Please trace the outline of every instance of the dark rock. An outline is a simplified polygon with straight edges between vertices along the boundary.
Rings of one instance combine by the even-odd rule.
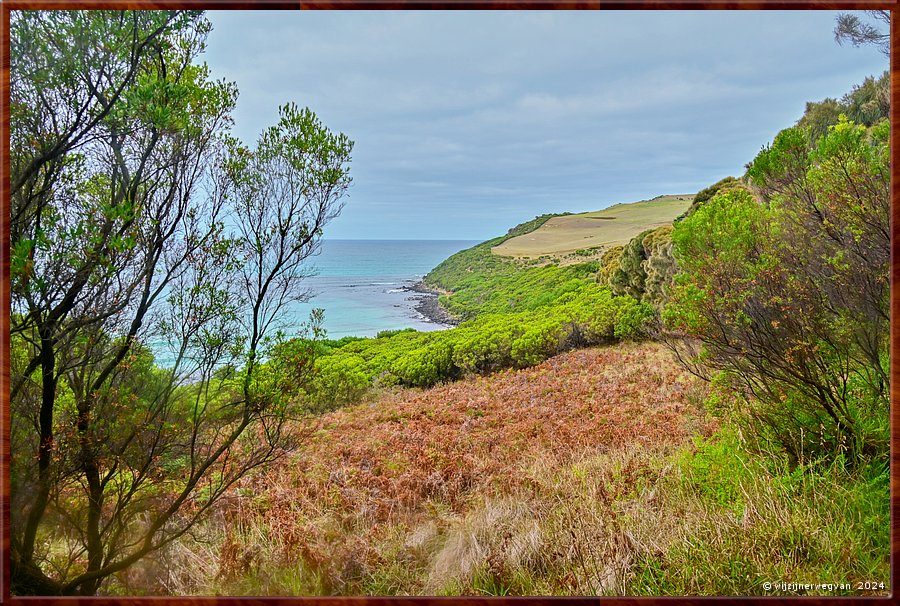
[[[444,308],[440,304],[438,300],[439,292],[426,286],[423,282],[420,281],[408,287],[408,291],[419,293],[420,296],[412,298],[416,301],[415,310],[426,318],[430,322],[452,326],[459,324],[460,320],[452,315]]]

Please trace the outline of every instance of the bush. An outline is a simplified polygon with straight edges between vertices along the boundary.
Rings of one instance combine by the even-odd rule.
[[[327,409],[359,401],[371,387],[397,385],[413,387],[426,387],[457,379],[467,374],[485,374],[505,368],[531,366],[568,349],[643,337],[644,325],[654,316],[653,308],[630,297],[614,296],[608,289],[591,282],[575,279],[563,285],[550,297],[551,301],[535,309],[502,314],[486,314],[448,330],[425,333],[407,330],[390,332],[374,338],[352,340],[339,347],[325,348],[319,352],[315,373],[306,396],[317,403],[320,409]]]
[[[608,276],[608,282],[613,292],[619,295],[628,295],[636,299],[661,307],[668,299],[670,287],[677,269],[677,265],[674,258],[671,236],[674,227],[666,225],[655,229],[643,232],[634,238],[624,247],[618,247],[621,251],[617,260],[602,270],[601,274]],[[606,255],[603,262],[607,264]]]
[[[326,355],[316,361],[316,370],[309,391],[311,401],[316,402],[316,410],[323,411],[359,401],[372,384],[371,378],[364,370],[365,363],[363,359],[354,355]]]
[[[602,285],[608,286],[611,282],[612,277],[620,266],[620,258],[624,250],[624,246],[617,245],[609,248],[603,254],[601,258],[599,272],[597,276],[597,282]]]
[[[811,151],[805,132],[796,128],[784,130],[752,163],[747,174],[760,192],[761,200],[742,188],[719,192],[676,226],[672,238],[681,273],[676,278],[674,302],[662,314],[671,330],[700,340],[704,347],[696,361],[711,371],[725,371],[731,387],[742,400],[735,417],[762,440],[782,446],[796,465],[809,458],[846,456],[855,464],[886,455],[887,433],[888,273],[890,260],[888,130],[886,123],[866,129],[843,118]]]

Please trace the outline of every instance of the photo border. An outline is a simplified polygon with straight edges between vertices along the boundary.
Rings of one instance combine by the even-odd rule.
[[[0,604],[73,606],[90,602],[106,605],[184,604],[188,606],[239,605],[278,606],[303,603],[321,606],[390,606],[411,604],[441,606],[468,604],[511,606],[517,604],[584,606],[602,603],[623,606],[729,603],[780,605],[802,600],[807,605],[850,603],[858,606],[890,603],[895,592],[900,541],[895,523],[900,505],[900,398],[900,241],[900,184],[897,159],[900,140],[900,4],[896,1],[846,0],[609,0],[563,1],[541,0],[223,0],[5,0],[0,7],[0,138],[3,144],[0,153],[0,481]],[[890,79],[891,100],[890,123],[891,162],[890,377],[890,438],[891,596],[797,597],[559,597],[347,597],[325,596],[289,597],[10,597],[9,589],[10,477],[9,393],[10,387],[10,229],[9,224],[10,128],[10,12],[14,10],[99,9],[190,9],[216,10],[487,10],[786,10],[891,10]]]

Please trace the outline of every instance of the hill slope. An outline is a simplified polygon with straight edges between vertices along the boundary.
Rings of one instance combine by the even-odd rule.
[[[582,249],[603,249],[618,245],[623,245],[643,231],[669,224],[689,207],[693,198],[692,194],[660,196],[654,199],[637,202],[617,204],[603,210],[551,218],[533,231],[507,239],[492,248],[493,254],[502,256],[534,258],[546,255],[566,255]]]
[[[169,553],[168,569],[142,568],[137,585],[172,594],[315,595],[778,595],[798,593],[784,588],[763,591],[761,579],[797,578],[799,583],[816,582],[826,573],[837,579],[889,579],[887,500],[872,503],[872,491],[887,493],[887,471],[878,479],[850,484],[836,468],[815,477],[781,470],[748,455],[733,430],[721,430],[700,406],[707,386],[677,365],[662,344],[627,344],[567,352],[532,368],[473,377],[425,390],[387,390],[376,400],[328,413],[299,426],[298,446],[279,463],[246,478],[221,502],[214,517],[194,539],[182,541]],[[849,585],[846,589],[813,591],[817,595],[861,594]]]
[[[378,400],[334,411],[311,423],[298,449],[280,463],[244,481],[221,515],[240,516],[246,534],[229,536],[222,551],[202,569],[200,553],[186,554],[192,579],[179,589],[185,593],[224,592],[258,594],[467,594],[493,559],[504,560],[503,566],[538,566],[536,586],[517,588],[515,593],[596,593],[599,589],[570,547],[584,539],[621,540],[622,532],[609,525],[595,527],[598,507],[609,508],[613,499],[653,480],[652,460],[711,430],[711,424],[697,404],[706,387],[677,365],[663,345],[645,343],[579,350],[556,357],[530,369],[502,371],[487,377],[475,377],[425,390],[398,390],[384,393]],[[596,557],[617,558],[632,548],[617,544],[595,545]],[[590,538],[557,534],[573,518]],[[604,482],[610,494],[600,497],[592,491]],[[505,544],[507,531],[524,545]],[[560,554],[548,546],[565,545]]]

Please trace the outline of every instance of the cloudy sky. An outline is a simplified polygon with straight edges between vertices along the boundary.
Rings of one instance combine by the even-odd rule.
[[[277,106],[290,101],[312,108],[329,128],[346,133],[355,143],[351,172],[354,182],[343,213],[326,230],[326,238],[425,239],[487,239],[541,213],[596,210],[617,202],[643,200],[663,193],[693,193],[725,176],[742,174],[744,165],[781,130],[800,118],[806,101],[841,96],[862,80],[888,69],[888,59],[872,47],[837,46],[832,35],[835,13],[822,11],[648,12],[445,12],[211,11],[213,28],[205,58],[214,76],[236,81],[240,90],[234,130],[248,143],[277,119]]]

